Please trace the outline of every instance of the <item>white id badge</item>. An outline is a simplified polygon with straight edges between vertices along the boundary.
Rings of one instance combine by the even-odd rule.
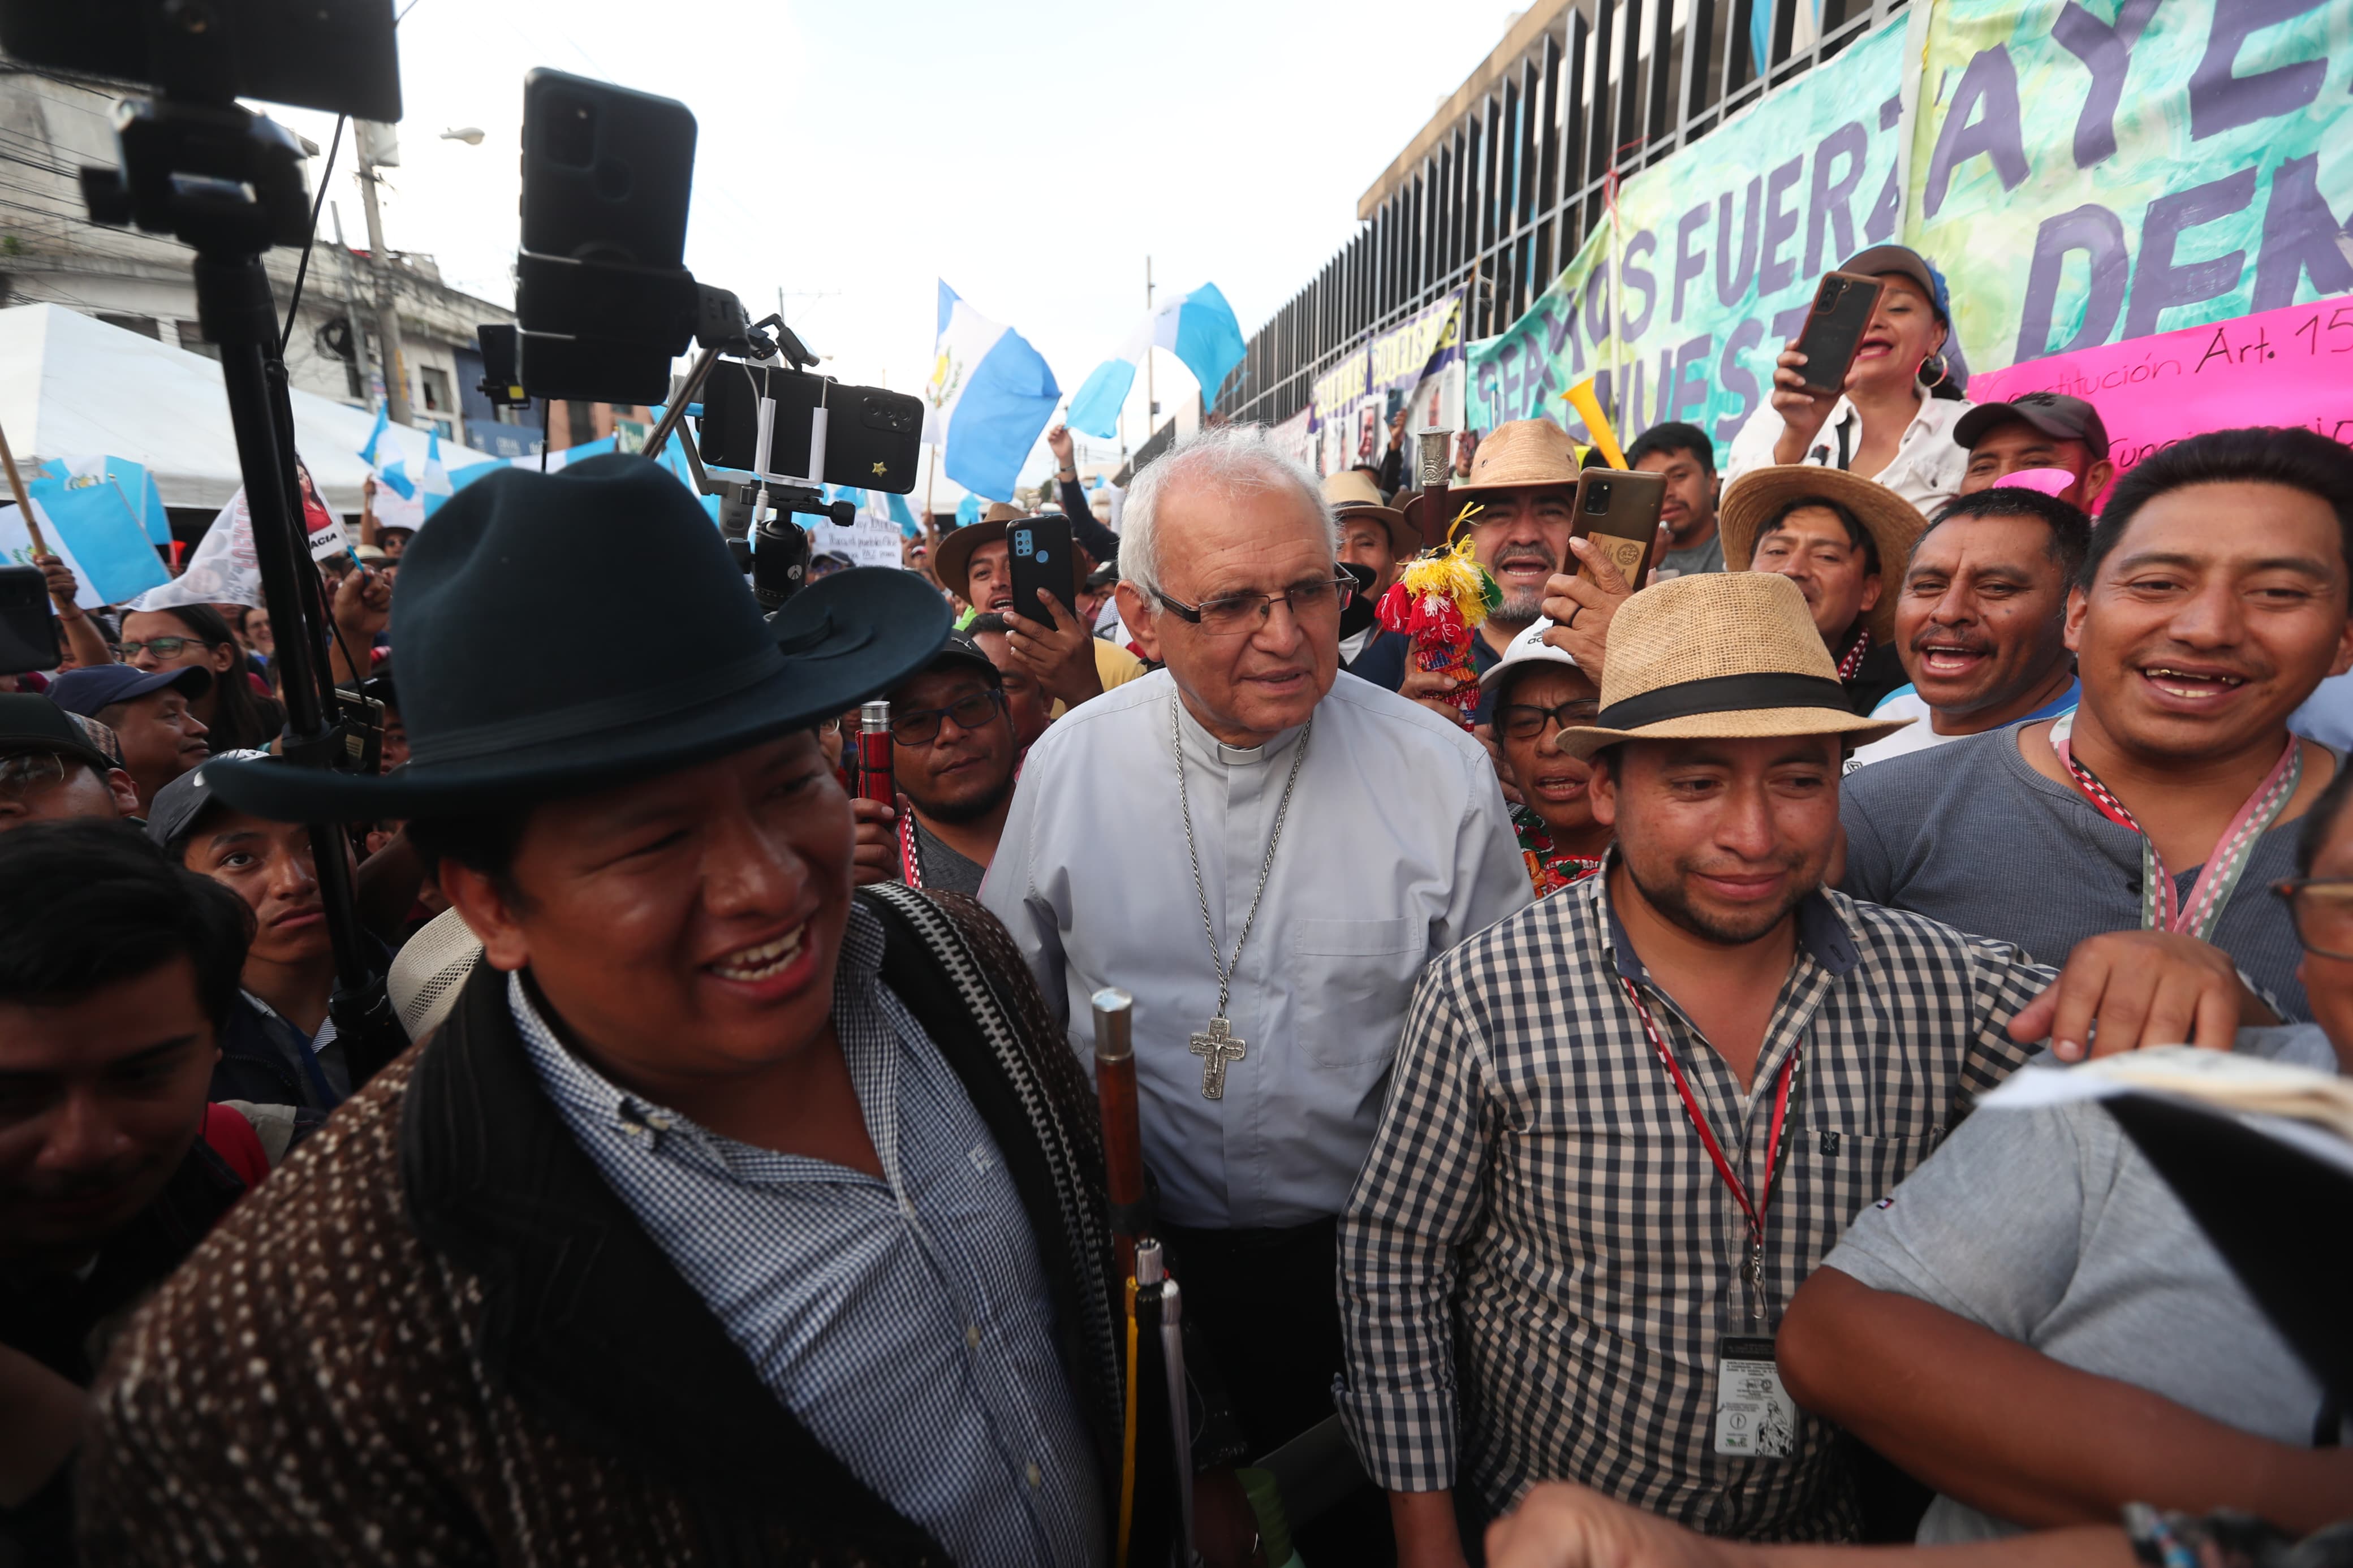
[[[1796,1447],[1797,1412],[1778,1372],[1772,1339],[1728,1337],[1718,1341],[1715,1452],[1721,1456],[1757,1459],[1776,1459],[1792,1457]]]

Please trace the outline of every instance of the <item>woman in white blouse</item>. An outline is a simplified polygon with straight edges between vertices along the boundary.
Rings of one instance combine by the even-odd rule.
[[[1791,342],[1778,357],[1769,404],[1752,414],[1734,438],[1725,477],[1727,486],[1751,467],[1801,463],[1838,468],[1880,481],[1926,514],[1958,493],[1967,465],[1967,452],[1953,442],[1951,427],[1971,405],[1964,399],[1931,395],[1947,374],[1942,350],[1951,329],[1944,279],[1923,257],[1905,246],[1881,245],[1859,252],[1839,269],[1879,277],[1885,287],[1840,395],[1811,393],[1801,384],[1804,357]]]

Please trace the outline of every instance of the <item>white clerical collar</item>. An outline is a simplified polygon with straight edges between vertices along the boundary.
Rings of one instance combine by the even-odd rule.
[[[1187,752],[1206,762],[1227,767],[1260,766],[1273,758],[1286,756],[1305,726],[1288,728],[1259,746],[1246,748],[1229,745],[1206,731],[1179,697],[1177,700],[1180,724]]]

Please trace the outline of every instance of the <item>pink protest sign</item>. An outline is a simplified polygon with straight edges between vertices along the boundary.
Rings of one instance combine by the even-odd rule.
[[[2000,403],[2036,390],[2074,396],[2094,404],[2111,437],[2111,457],[2120,474],[2158,449],[2201,431],[2256,425],[2298,425],[2353,445],[2353,295],[2338,297],[2046,358],[1971,376],[1968,392],[1973,404]]]

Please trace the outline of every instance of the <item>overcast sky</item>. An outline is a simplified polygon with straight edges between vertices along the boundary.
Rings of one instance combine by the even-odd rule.
[[[807,4],[776,0],[416,0],[402,24],[403,165],[387,175],[386,245],[434,254],[451,283],[503,302],[512,299],[522,75],[542,64],[683,100],[701,122],[687,263],[700,279],[735,289],[756,318],[786,289],[786,316],[836,376],[916,392],[928,376],[940,278],[984,314],[1020,331],[1046,357],[1067,396],[1126,336],[1144,313],[1145,257],[1164,290],[1217,282],[1250,334],[1356,230],[1356,200],[1500,39],[1512,12],[1499,4],[1420,0],[1195,0],[1187,5],[947,0]],[[353,243],[365,244],[347,140],[329,190]],[[324,147],[332,119],[277,111]],[[488,132],[479,148],[436,138],[467,125]],[[1163,368],[1163,408],[1184,375]],[[1140,440],[1141,377],[1128,428]]]

